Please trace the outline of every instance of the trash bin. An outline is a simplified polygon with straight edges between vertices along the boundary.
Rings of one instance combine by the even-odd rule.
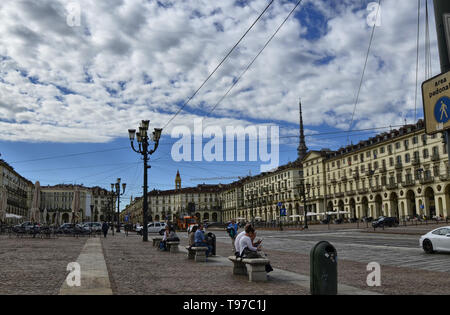
[[[333,245],[326,241],[321,241],[312,248],[310,255],[310,290],[312,295],[337,295],[337,251]]]
[[[212,248],[211,255],[214,256],[216,255],[216,235],[210,232],[207,235],[207,240],[208,244],[212,246]]]

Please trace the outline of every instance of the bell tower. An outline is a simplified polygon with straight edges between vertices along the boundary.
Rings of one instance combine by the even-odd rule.
[[[178,169],[177,172],[175,180],[175,190],[177,190],[181,189],[181,177]]]

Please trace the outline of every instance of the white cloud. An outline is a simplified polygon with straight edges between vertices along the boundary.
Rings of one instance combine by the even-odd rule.
[[[137,126],[139,120],[149,118],[153,127],[162,127],[201,83],[267,4],[265,1],[254,0],[244,7],[234,5],[235,1],[158,1],[131,0],[99,1],[79,0],[82,16],[80,27],[69,27],[66,22],[65,6],[74,1],[40,0],[4,0],[0,4],[0,57],[0,79],[0,128],[5,140],[72,142],[103,142],[127,134],[127,129]],[[371,30],[366,23],[367,13],[359,1],[342,1],[330,8],[329,1],[309,1],[304,2],[299,10],[316,10],[305,15],[306,26],[294,18],[288,22],[235,89],[207,121],[215,125],[247,125],[252,121],[298,124],[298,98],[302,97],[305,125],[311,128],[325,124],[344,129],[348,128]],[[382,26],[377,28],[356,114],[355,129],[402,123],[405,116],[411,122],[413,118],[416,51],[416,7],[406,0],[384,0],[382,8]],[[167,132],[176,124],[188,124],[215,104],[286,16],[294,4],[287,1],[276,1],[271,9],[201,92],[173,122]],[[432,37],[433,71],[438,72],[438,63],[434,24],[431,24]],[[328,25],[318,25],[313,16],[319,12],[327,17]],[[307,41],[308,27],[316,29],[323,36]],[[421,77],[423,81],[423,50],[421,45]],[[329,62],[321,65],[316,62],[330,56]],[[281,128],[282,134],[296,132]],[[419,93],[418,108],[421,113],[421,97]]]

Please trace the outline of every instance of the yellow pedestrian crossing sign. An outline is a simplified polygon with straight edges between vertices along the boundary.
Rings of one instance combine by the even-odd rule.
[[[425,120],[426,134],[432,134],[446,130],[450,130],[450,72],[445,72],[426,81],[422,84],[423,103]]]

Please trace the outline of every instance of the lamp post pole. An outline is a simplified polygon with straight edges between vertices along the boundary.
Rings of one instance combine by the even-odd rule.
[[[146,242],[148,241],[148,202],[147,198],[148,182],[147,178],[148,170],[149,166],[148,165],[149,156],[153,154],[158,147],[162,129],[155,128],[152,134],[152,139],[154,143],[153,151],[148,149],[149,145],[149,141],[148,132],[150,120],[142,120],[137,133],[135,129],[128,129],[131,147],[135,152],[140,154],[143,156],[144,166],[143,199],[143,241]],[[136,149],[134,145],[134,139],[136,135],[139,148]]]
[[[116,232],[119,233],[120,233],[120,196],[123,195],[124,195],[126,187],[126,183],[122,183],[122,192],[121,194],[120,184],[121,180],[122,179],[118,178],[116,183],[115,184],[111,184],[111,188],[113,195],[117,197],[117,228]],[[114,190],[115,187],[115,192]]]
[[[310,184],[306,184],[305,186],[305,182],[304,179],[301,179],[301,182],[299,186],[300,194],[303,198],[304,204],[304,217],[305,221],[304,228],[307,229],[308,229],[307,208],[306,199],[306,194],[309,194]],[[308,193],[307,191],[308,189]]]

